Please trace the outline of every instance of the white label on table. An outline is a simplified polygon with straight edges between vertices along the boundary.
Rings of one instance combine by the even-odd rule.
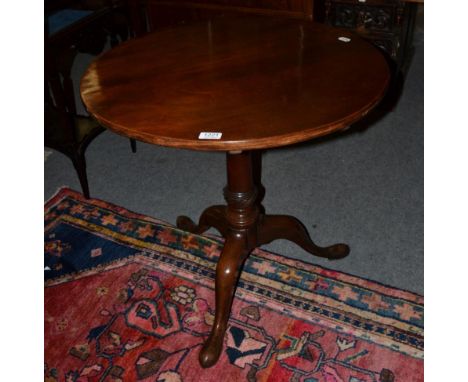
[[[220,132],[200,132],[198,139],[213,140],[217,140],[221,139],[222,135],[222,133]]]
[[[346,43],[351,41],[351,39],[347,37],[342,36],[338,38],[339,41],[346,42]]]

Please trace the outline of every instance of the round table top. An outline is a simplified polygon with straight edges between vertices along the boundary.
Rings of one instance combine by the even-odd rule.
[[[385,93],[390,77],[388,66],[382,54],[373,46],[352,33],[311,22],[260,17],[230,19],[220,18],[200,23],[158,30],[143,37],[126,42],[100,56],[90,65],[81,81],[81,96],[88,111],[103,125],[120,134],[153,144],[198,150],[214,150],[237,151],[281,146],[314,138],[345,128],[359,119],[378,103]]]

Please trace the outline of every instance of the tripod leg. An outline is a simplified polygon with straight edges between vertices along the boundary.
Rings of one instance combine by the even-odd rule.
[[[331,260],[343,258],[349,254],[349,247],[345,244],[336,244],[326,247],[317,246],[311,239],[306,229],[299,220],[291,216],[283,215],[263,215],[260,221],[258,235],[258,241],[259,245],[266,244],[278,239],[285,239],[294,242],[308,252],[316,256],[326,258]]]
[[[223,347],[223,341],[226,330],[231,308],[232,302],[236,287],[238,277],[244,261],[249,253],[246,248],[245,242],[245,238],[229,235],[227,239],[216,268],[216,285],[215,289],[216,299],[216,311],[213,326],[209,337],[204,344],[199,356],[199,361],[202,367],[207,368],[214,365],[219,358]]]

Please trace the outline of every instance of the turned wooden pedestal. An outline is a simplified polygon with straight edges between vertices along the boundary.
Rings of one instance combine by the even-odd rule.
[[[209,207],[202,213],[197,226],[189,217],[181,216],[177,219],[177,226],[192,233],[201,234],[213,226],[225,237],[225,244],[216,268],[216,310],[214,322],[210,336],[206,341],[199,355],[200,364],[204,367],[210,367],[216,363],[222,350],[224,335],[226,330],[238,278],[244,262],[253,249],[277,239],[284,239],[292,241],[314,255],[330,259],[339,259],[348,255],[349,247],[345,244],[337,244],[327,247],[319,247],[311,240],[305,227],[295,217],[284,215],[266,215],[263,211],[258,191],[262,186],[254,180],[253,165],[254,156],[251,151],[238,153],[227,153],[227,185],[224,190],[224,196],[228,206],[218,205]]]

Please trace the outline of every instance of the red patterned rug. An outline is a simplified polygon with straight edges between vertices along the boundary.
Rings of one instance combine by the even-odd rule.
[[[211,381],[380,382],[390,381],[405,382],[423,381],[423,297],[360,278],[257,250],[249,258],[241,275],[225,340],[225,346],[219,362],[211,369],[202,369],[198,363],[198,353],[212,323],[214,306],[214,270],[222,245],[220,238],[193,235],[162,222],[98,200],[87,200],[71,189],[63,189],[45,205],[45,381],[151,381],[166,382]]]

